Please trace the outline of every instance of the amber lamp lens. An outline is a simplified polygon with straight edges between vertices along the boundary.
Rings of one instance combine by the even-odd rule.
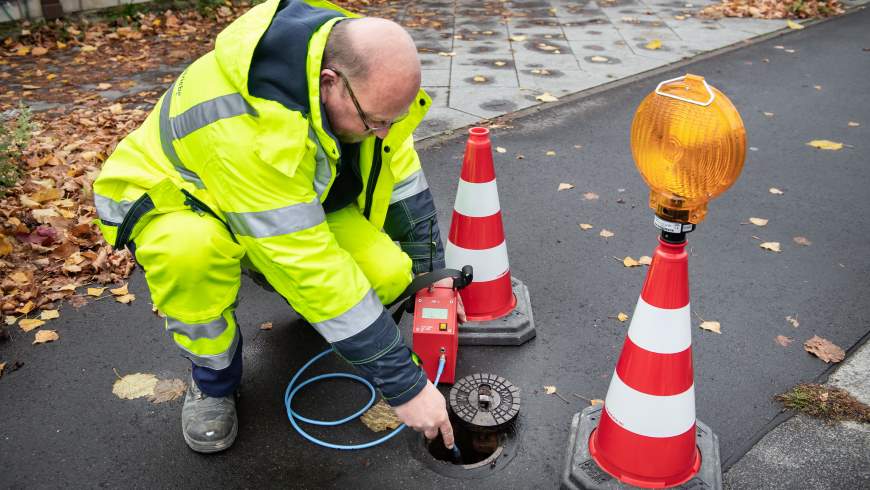
[[[743,166],[746,146],[744,125],[735,107],[727,97],[715,88],[704,83],[703,77],[687,75],[678,79],[664,83],[642,101],[635,114],[631,130],[631,147],[636,166],[651,190],[650,206],[660,217],[671,221],[698,224],[706,215],[707,202],[727,190],[738,178]]]

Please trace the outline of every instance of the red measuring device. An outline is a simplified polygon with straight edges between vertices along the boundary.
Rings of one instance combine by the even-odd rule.
[[[467,264],[462,270],[442,269],[417,276],[395,302],[387,307],[402,303],[393,315],[394,320],[399,323],[403,311],[414,311],[412,334],[412,348],[429,380],[434,382],[441,356],[445,357],[445,365],[439,383],[452,384],[455,378],[455,369],[458,351],[458,325],[457,310],[459,298],[459,291],[473,281],[473,267]],[[444,278],[453,278],[452,286],[435,285]]]
[[[473,280],[472,266],[465,266],[462,271],[444,269],[431,274],[440,273],[446,277],[453,277],[453,283],[450,287],[432,284],[418,291],[414,298],[414,317],[412,334],[414,351],[420,359],[422,366],[429,380],[434,382],[440,357],[445,356],[445,365],[439,381],[440,384],[452,384],[455,379],[455,370],[458,352],[458,324],[457,311],[459,291]]]

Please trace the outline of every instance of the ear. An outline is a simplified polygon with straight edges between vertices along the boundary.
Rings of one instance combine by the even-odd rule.
[[[319,81],[320,85],[320,96],[321,100],[325,102],[326,98],[330,95],[331,91],[334,87],[337,82],[338,78],[336,74],[332,70],[326,69],[322,69],[320,73],[320,77]]]

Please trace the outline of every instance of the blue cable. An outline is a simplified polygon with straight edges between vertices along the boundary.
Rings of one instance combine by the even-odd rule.
[[[313,443],[328,448],[342,450],[354,450],[370,448],[387,441],[403,430],[407,425],[402,424],[384,437],[365,443],[353,445],[342,445],[330,443],[316,438],[305,431],[298,425],[297,420],[309,424],[321,426],[337,426],[356,419],[366,412],[375,403],[376,395],[374,386],[364,378],[350,373],[332,373],[319,375],[306,380],[298,385],[296,383],[301,374],[315,362],[332,352],[331,348],[315,356],[299,369],[289,383],[285,391],[285,405],[288,417],[295,430],[303,437]],[[312,383],[328,378],[344,378],[356,381],[367,387],[371,393],[371,397],[364,407],[353,414],[339,420],[327,421],[312,419],[301,416],[292,409],[292,399],[300,389]],[[437,387],[446,362],[445,356],[441,355],[434,384]]]

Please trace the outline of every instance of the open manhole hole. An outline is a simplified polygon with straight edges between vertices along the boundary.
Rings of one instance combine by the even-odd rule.
[[[440,435],[430,442],[421,436],[416,437],[411,449],[417,458],[439,473],[458,478],[478,478],[506,465],[514,456],[518,447],[518,427],[515,422],[520,408],[520,390],[502,377],[490,374],[474,374],[458,380],[451,389],[448,398],[450,413],[458,454],[446,448]]]

